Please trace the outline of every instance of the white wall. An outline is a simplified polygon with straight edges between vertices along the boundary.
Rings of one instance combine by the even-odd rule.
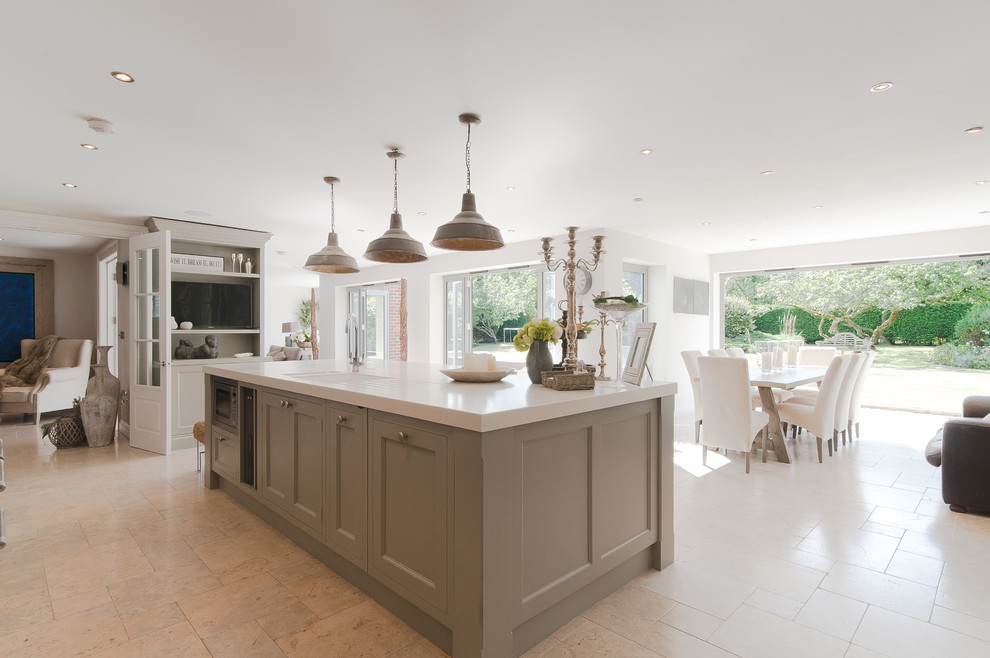
[[[263,330],[267,344],[261,345],[261,355],[266,354],[270,345],[284,345],[284,335],[281,330],[283,322],[297,322],[301,301],[310,299],[312,289],[316,287],[318,302],[320,295],[320,275],[303,269],[303,262],[294,262],[287,256],[281,256],[266,247],[265,276],[265,314]],[[320,349],[332,347],[327,344],[326,333],[323,327],[318,327],[321,339]],[[317,316],[318,323],[322,322],[322,318]]]
[[[98,333],[98,266],[95,253],[90,254],[67,252],[59,252],[36,249],[12,248],[0,247],[0,256],[54,260],[54,328],[56,335],[67,338],[88,338],[96,341]]]

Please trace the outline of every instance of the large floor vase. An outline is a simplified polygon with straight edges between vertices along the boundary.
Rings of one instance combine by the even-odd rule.
[[[553,368],[553,359],[547,341],[543,340],[534,340],[529,349],[526,359],[527,373],[532,383],[537,384],[542,384],[542,372],[552,370]]]
[[[111,444],[114,438],[117,418],[120,389],[119,379],[111,374],[107,367],[107,355],[112,346],[98,346],[98,363],[93,366],[95,375],[88,381],[85,397],[80,401],[80,411],[88,445],[92,447],[101,447]]]

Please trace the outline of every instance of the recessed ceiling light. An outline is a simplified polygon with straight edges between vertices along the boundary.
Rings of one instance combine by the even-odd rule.
[[[712,223],[710,221],[706,221],[701,223],[702,226],[711,226]]]
[[[756,242],[757,240],[756,238],[752,238],[747,241],[751,242]]]
[[[882,82],[876,84],[870,88],[870,92],[882,92],[890,89],[894,84],[890,82]]]
[[[760,175],[765,176],[773,175],[775,172],[772,170],[766,170],[761,172],[760,171]]]
[[[811,207],[813,208],[811,209],[821,209],[824,207],[821,205],[815,205]]]
[[[355,230],[358,232],[365,232],[365,229],[359,228]]]
[[[280,256],[286,256],[288,252],[284,250],[279,250],[275,253]]]
[[[977,133],[982,131],[984,127],[980,126],[975,126],[963,131],[966,133]]]
[[[419,210],[418,215],[424,216],[428,215],[428,212],[426,211],[420,211]]]
[[[513,233],[517,231],[514,229],[506,229],[507,234],[508,233]]]
[[[84,149],[91,150],[98,150],[98,147],[92,144],[87,143],[83,143],[79,145]]]
[[[975,181],[975,184],[978,185],[985,185],[989,183],[990,183],[990,180],[978,180],[980,181]]]
[[[640,151],[641,155],[647,156],[651,154],[653,151],[653,149],[645,148],[647,149],[643,149]]]
[[[990,210],[982,210],[984,211],[979,211],[978,215],[979,214],[990,214]]]
[[[129,83],[134,82],[134,78],[128,74],[124,72],[118,71],[111,72],[111,76],[115,79],[122,82]]]
[[[644,200],[643,197],[634,197],[632,200],[635,202],[641,202]]]
[[[76,188],[77,186],[76,184],[68,183],[64,183],[62,184],[64,187],[71,188]]]
[[[513,186],[509,186],[505,188],[507,192],[512,192],[516,191],[517,188]]]

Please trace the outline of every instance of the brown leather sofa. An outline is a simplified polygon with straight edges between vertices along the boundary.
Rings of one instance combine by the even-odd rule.
[[[963,417],[949,419],[930,442],[926,451],[926,459],[935,466],[941,464],[943,501],[955,512],[990,512],[990,416],[990,396],[970,396],[963,400]]]

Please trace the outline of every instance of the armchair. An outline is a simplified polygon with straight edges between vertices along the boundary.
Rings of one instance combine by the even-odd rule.
[[[71,408],[74,399],[85,396],[90,370],[93,341],[88,339],[60,339],[52,351],[49,367],[45,369],[34,385],[30,387],[5,387],[0,395],[0,413],[15,413],[32,414],[36,425],[40,423],[40,413]],[[35,339],[23,339],[21,343],[21,354],[26,355]]]
[[[990,396],[968,396],[963,401],[963,417],[949,419],[929,443],[926,453],[927,460],[937,467],[941,462],[943,499],[954,512],[978,511],[990,512],[990,417]]]

